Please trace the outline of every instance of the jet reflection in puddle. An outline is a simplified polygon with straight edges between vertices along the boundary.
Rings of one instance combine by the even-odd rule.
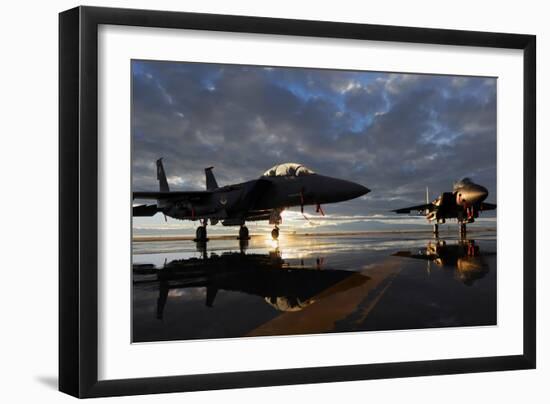
[[[318,295],[325,296],[327,290],[334,290],[334,293],[339,293],[366,283],[370,279],[366,275],[352,271],[324,268],[324,257],[318,257],[313,260],[307,259],[308,265],[302,260],[296,264],[291,264],[284,260],[279,249],[272,250],[268,254],[246,253],[247,244],[242,242],[240,252],[209,253],[203,245],[196,246],[201,253],[200,258],[178,259],[167,262],[161,267],[148,264],[134,264],[133,269],[133,285],[158,287],[158,295],[156,317],[162,319],[170,291],[181,289],[206,288],[205,305],[214,308],[217,293],[221,290],[248,294],[262,297],[265,302],[280,312],[297,312],[316,302]],[[333,288],[334,284],[342,287]]]
[[[134,255],[132,299],[132,341],[139,342],[287,335],[297,335],[345,332],[415,329],[441,327],[496,325],[496,242],[491,233],[472,240],[432,239],[410,236],[410,240],[394,242],[391,235],[372,237],[334,237],[330,238],[289,236],[272,245],[257,237],[238,245],[235,240],[214,240],[205,245],[180,242],[180,252],[174,252],[175,244],[168,247],[150,245],[149,251]]]
[[[489,266],[486,261],[485,257],[497,255],[494,253],[488,253],[482,252],[474,240],[457,240],[455,243],[451,244],[444,240],[437,239],[428,242],[426,247],[421,249],[416,254],[409,251],[400,251],[393,254],[395,256],[426,260],[428,274],[432,269],[432,263],[441,268],[450,268],[454,269],[455,278],[468,286],[473,285],[475,281],[484,277],[489,271]]]

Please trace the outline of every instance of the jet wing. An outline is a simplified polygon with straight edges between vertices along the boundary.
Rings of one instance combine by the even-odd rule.
[[[160,199],[185,200],[189,200],[194,199],[194,200],[206,198],[212,194],[212,191],[169,191],[165,192],[159,191],[138,191],[133,193],[133,199],[154,199],[158,200]]]
[[[484,211],[489,210],[495,210],[497,206],[496,204],[486,203],[482,203],[481,206],[480,210]]]
[[[433,209],[434,205],[431,203],[428,204],[418,205],[410,207],[393,210],[391,211],[393,212],[402,214],[405,213],[409,213],[412,211],[417,211],[421,212],[427,209],[429,210]]]

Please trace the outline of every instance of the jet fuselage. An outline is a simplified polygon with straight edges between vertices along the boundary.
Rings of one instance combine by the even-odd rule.
[[[273,239],[278,239],[279,235],[278,225],[282,222],[281,212],[288,207],[300,206],[303,214],[304,205],[316,205],[316,211],[324,215],[321,204],[340,202],[359,197],[369,192],[368,188],[352,182],[317,174],[300,163],[285,163],[274,166],[257,179],[241,183],[219,187],[213,173],[213,167],[205,167],[206,189],[195,191],[171,191],[161,158],[156,162],[159,191],[133,191],[133,199],[143,199],[156,200],[156,204],[132,206],[133,216],[152,216],[160,212],[166,217],[184,220],[199,220],[201,226],[197,227],[195,241],[203,243],[208,240],[206,227],[208,223],[214,225],[221,221],[224,226],[240,226],[238,239],[246,240],[250,239],[246,221],[268,220],[274,227],[271,233]]]
[[[263,176],[258,179],[217,188],[213,190],[207,195],[196,201],[191,198],[179,199],[178,195],[171,198],[164,197],[157,200],[157,208],[169,217],[184,220],[195,220],[207,218],[214,223],[221,220],[224,225],[242,225],[244,221],[268,220],[276,224],[277,215],[284,209],[291,207],[310,205],[319,206],[323,204],[340,202],[359,197],[369,192],[368,188],[353,182],[313,173],[306,175],[299,175]]]
[[[469,218],[469,220],[478,216],[480,210],[482,210],[482,203],[488,197],[488,192],[486,188],[470,181],[455,185],[453,192],[444,192],[438,198],[432,202],[436,208],[427,215],[428,220],[440,220],[450,218],[455,218],[461,220],[465,218]]]

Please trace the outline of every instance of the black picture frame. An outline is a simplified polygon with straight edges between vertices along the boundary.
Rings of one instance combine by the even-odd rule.
[[[494,371],[536,368],[536,154],[536,37],[532,35],[463,31],[286,19],[92,7],[78,7],[59,14],[59,314],[59,390],[77,397],[96,397],[314,383]],[[524,71],[523,106],[524,231],[523,236],[523,354],[508,356],[304,368],[98,381],[98,109],[98,28],[100,24],[302,36],[325,38],[335,38],[518,49],[523,50]]]

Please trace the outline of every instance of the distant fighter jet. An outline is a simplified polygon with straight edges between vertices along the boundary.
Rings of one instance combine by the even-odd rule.
[[[466,235],[466,223],[473,223],[481,211],[492,210],[496,209],[496,204],[482,202],[488,197],[488,190],[484,187],[473,182],[468,177],[454,183],[453,192],[444,192],[436,199],[430,203],[426,194],[426,204],[393,210],[393,212],[400,213],[409,213],[412,211],[417,211],[424,214],[429,222],[434,221],[434,234],[438,235],[438,225],[445,223],[446,219],[453,218],[458,220],[461,235]]]
[[[369,192],[368,188],[352,182],[321,175],[315,173],[301,164],[289,163],[274,166],[257,179],[237,184],[219,187],[210,166],[205,169],[206,179],[206,190],[198,191],[170,191],[162,161],[160,158],[156,163],[157,167],[157,177],[160,187],[159,191],[145,192],[133,192],[133,199],[155,199],[157,204],[133,206],[133,216],[152,216],[159,212],[176,219],[185,220],[199,220],[201,224],[196,231],[196,241],[207,241],[207,221],[213,226],[220,221],[225,226],[240,226],[239,239],[249,239],[248,230],[244,223],[248,221],[267,220],[275,226],[272,232],[273,240],[279,237],[278,226],[281,222],[281,212],[286,208],[299,205],[303,214],[304,205],[315,205],[318,213],[324,214],[320,204],[340,202],[359,197]]]

